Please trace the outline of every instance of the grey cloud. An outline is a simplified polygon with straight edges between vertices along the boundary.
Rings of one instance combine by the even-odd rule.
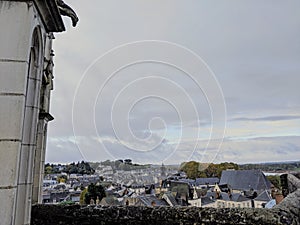
[[[231,119],[231,121],[279,121],[292,120],[296,120],[300,119],[300,116],[281,115],[279,116],[272,116],[256,118],[252,118],[242,117]]]
[[[57,34],[54,43],[55,55],[55,89],[52,96],[51,113],[56,119],[49,124],[49,140],[47,148],[47,161],[68,161],[82,158],[74,142],[54,138],[73,137],[72,104],[76,88],[84,72],[93,60],[112,48],[131,41],[155,39],[174,42],[187,47],[202,57],[215,73],[223,91],[227,106],[228,118],[234,118],[228,121],[228,129],[237,129],[235,121],[256,121],[258,126],[265,121],[290,121],[299,119],[296,115],[300,109],[299,75],[300,71],[299,12],[300,2],[296,0],[285,1],[235,0],[229,2],[224,0],[218,1],[170,0],[162,1],[158,0],[148,1],[133,0],[123,1],[116,0],[104,1],[93,0],[83,6],[81,0],[72,0],[70,3],[80,17],[80,21],[76,29],[71,28],[70,20],[65,20],[68,32]],[[75,117],[76,135],[87,137],[80,140],[82,150],[90,160],[104,160],[111,156],[91,137],[95,136],[94,125],[99,131],[99,135],[113,137],[110,118],[112,98],[129,80],[146,70],[151,74],[165,73],[161,66],[153,68],[150,64],[125,70],[105,91],[103,101],[98,101],[95,108],[91,99],[95,97],[90,86],[82,90],[88,101],[81,100],[75,107]],[[216,158],[220,160],[253,161],[258,160],[280,159],[272,152],[286,152],[285,160],[298,154],[299,143],[289,137],[269,139],[270,149],[266,140],[255,139],[247,141],[240,136],[233,140],[225,139],[221,154]],[[178,121],[178,116],[170,110],[168,105],[145,102],[134,109],[129,119],[133,133],[144,137],[149,131],[147,126],[150,119],[158,115],[166,121],[168,127],[178,132],[179,129],[188,127],[197,128],[199,124],[197,118],[191,116],[185,120],[182,127]],[[170,69],[168,75],[188,91],[194,101],[199,114],[200,126],[208,126],[211,120],[208,106],[200,92],[187,78]],[[107,142],[111,149],[121,157],[131,157],[141,162],[159,161],[161,154],[168,155],[174,148],[170,136],[166,143],[147,155],[136,152],[129,152],[116,142]],[[188,156],[195,140],[193,134],[188,142],[183,142],[171,161],[181,160]],[[100,86],[106,75],[105,71],[96,71],[94,83]],[[143,87],[139,86],[130,94],[133,96],[143,91]],[[183,107],[184,99],[179,105],[185,113],[189,113],[191,108]],[[179,99],[183,96],[178,92],[172,94]],[[162,88],[161,93],[168,94],[170,90]],[[260,137],[259,128],[252,132]],[[293,134],[297,128],[296,124],[291,129]],[[128,113],[124,108],[120,113]],[[108,67],[114,62],[107,62]],[[93,112],[96,116],[94,124]],[[238,142],[239,138],[245,142]],[[263,151],[270,155],[263,155]],[[285,128],[287,134],[289,129]]]
[[[255,138],[245,141],[232,140],[230,141],[225,141],[222,146],[222,149],[218,155],[217,159],[220,161],[249,162],[256,162],[279,161],[285,161],[294,159],[300,157],[300,136],[283,136],[281,137],[267,137]]]

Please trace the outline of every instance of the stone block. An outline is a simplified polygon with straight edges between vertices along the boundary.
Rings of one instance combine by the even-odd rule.
[[[26,97],[26,104],[27,106],[31,106],[38,107],[39,105],[39,93],[41,85],[39,80],[32,79],[28,79],[28,87]]]
[[[22,149],[20,153],[20,168],[19,173],[18,184],[25,184],[32,183],[33,181],[33,158],[34,150],[35,146],[32,146],[22,145]]]
[[[0,62],[0,93],[14,93],[26,95],[26,83],[28,67],[27,63],[22,63],[4,62]]]
[[[14,211],[13,209],[15,196],[16,194],[16,189],[0,189],[1,208],[0,213],[0,224],[7,225],[8,225],[12,224]]]
[[[15,224],[26,224],[24,220],[25,220],[26,214],[25,216],[27,210],[28,204],[26,193],[28,185],[21,184],[23,185],[18,185],[17,190],[17,199],[18,199],[17,203],[15,207],[15,217],[16,217],[14,225]]]
[[[24,123],[23,134],[22,143],[25,144],[36,144],[37,123],[38,121],[38,110],[37,108],[29,107],[25,107],[25,112]]]
[[[0,94],[0,106],[1,104],[0,111],[0,125],[1,123],[0,130],[0,138],[1,140],[6,139],[12,139],[21,140],[22,136],[23,118],[24,114],[25,98],[24,96],[1,96]]]
[[[6,43],[0,45],[0,59],[19,60],[24,61],[28,61],[29,52],[29,48],[31,41],[31,25],[34,18],[33,9],[33,3],[30,7],[29,3],[24,2],[20,1],[0,1],[0,26],[1,28],[0,43]]]
[[[4,141],[0,141],[0,157],[1,161],[0,166],[0,186],[16,186],[17,184],[17,179],[18,165],[19,155],[21,144],[21,142]]]

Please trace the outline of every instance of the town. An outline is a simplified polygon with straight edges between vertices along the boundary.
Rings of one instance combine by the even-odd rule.
[[[181,164],[180,166],[172,165],[144,165],[134,164],[131,159],[124,159],[126,160],[106,161],[99,163],[88,163],[83,161],[76,164],[72,163],[67,165],[55,164],[50,165],[49,163],[45,165],[45,178],[43,182],[42,193],[42,202],[45,204],[71,204],[111,206],[125,205],[134,206],[188,206],[222,208],[271,208],[283,200],[283,196],[280,184],[279,172],[272,176],[265,172],[252,166],[252,169],[248,169],[250,165],[239,165],[232,163],[210,164],[201,164],[193,161]],[[299,167],[299,163],[295,163],[294,167]],[[205,169],[201,168],[205,165]]]

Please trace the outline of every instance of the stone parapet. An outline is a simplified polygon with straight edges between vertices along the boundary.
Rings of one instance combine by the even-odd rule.
[[[300,188],[289,194],[280,204],[271,209],[241,208],[208,208],[186,207],[151,207],[121,206],[100,207],[96,206],[85,206],[75,205],[71,206],[55,205],[34,205],[32,211],[32,225],[54,225],[58,224],[73,225],[109,225],[113,224],[132,225],[199,225],[231,224],[238,225],[269,225],[273,224],[280,225],[300,225]],[[299,179],[294,176],[286,176],[288,181],[298,185]]]
[[[203,225],[220,224],[267,225],[273,224],[296,225],[300,224],[299,218],[300,208],[299,202],[300,196],[298,192],[293,196],[299,199],[290,206],[286,200],[280,207],[272,209],[252,209],[224,208],[220,209],[210,208],[184,207],[142,207],[128,206],[94,207],[90,206],[82,207],[78,205],[69,206],[53,205],[34,205],[32,211],[32,225],[52,225],[56,224],[79,225],[108,225],[112,224],[133,225],[149,225],[153,224],[158,225],[192,225],[199,224]]]

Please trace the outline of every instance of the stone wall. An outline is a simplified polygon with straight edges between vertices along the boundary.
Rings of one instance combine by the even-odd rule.
[[[266,209],[220,209],[208,208],[186,207],[122,207],[85,207],[81,208],[79,205],[71,206],[39,205],[34,206],[32,212],[32,225],[55,225],[59,224],[78,225],[108,225],[112,224],[133,225],[182,225],[180,224],[188,225],[201,224],[205,225],[212,224],[256,224],[264,225],[277,224],[299,224],[299,203],[297,208],[291,213],[290,209],[275,208],[270,210]]]
[[[119,206],[104,207],[86,206],[82,207],[78,205],[69,206],[55,205],[34,205],[32,211],[32,225],[55,225],[59,224],[72,225],[109,225],[113,224],[132,225],[197,225],[231,224],[238,225],[269,225],[273,224],[282,225],[300,225],[300,186],[299,179],[291,174],[286,177],[286,184],[293,184],[286,187],[290,193],[280,204],[271,209],[240,209],[236,208],[234,209],[224,208],[220,209],[210,208],[184,207],[151,207]],[[296,191],[292,191],[296,188]]]
[[[44,164],[47,129],[47,122],[53,119],[48,110],[51,87],[52,75],[52,46],[53,32],[64,32],[64,25],[55,1],[13,0],[0,0],[0,7],[0,109],[0,201],[0,225],[30,225],[30,219],[32,202],[40,201]]]
[[[224,224],[271,225],[269,224],[299,225],[300,221],[299,217],[300,213],[300,191],[299,189],[286,197],[283,202],[272,209],[231,209],[225,208],[221,209],[209,208],[185,207],[138,207],[130,206],[94,207],[90,206],[82,207],[78,205],[69,206],[53,205],[34,205],[32,211],[32,225],[55,225],[59,224],[76,225],[108,225],[112,224],[133,225],[184,225],[192,225],[199,224],[203,225],[218,224]]]
[[[281,184],[283,195],[286,197],[288,194],[293,192],[300,188],[300,173],[296,173],[298,174],[282,174],[280,177]]]

